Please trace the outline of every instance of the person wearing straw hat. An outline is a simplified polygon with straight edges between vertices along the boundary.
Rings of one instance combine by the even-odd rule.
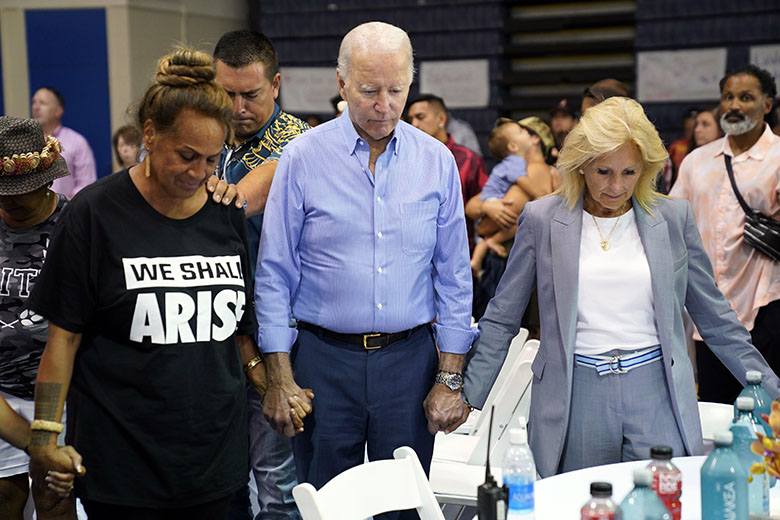
[[[45,138],[41,124],[32,119],[5,116],[0,118],[0,302],[0,498],[0,519],[20,519],[28,496],[28,471],[29,457],[26,453],[30,438],[29,421],[33,421],[35,378],[46,341],[48,322],[28,309],[27,298],[44,261],[49,240],[61,211],[69,199],[50,190],[52,181],[69,175],[64,159],[60,156],[60,144],[55,137]],[[45,501],[47,505],[37,515],[45,519],[46,511],[75,514],[73,499],[60,500],[35,491],[37,502]],[[75,473],[55,473],[51,477],[57,479],[49,488],[60,495],[68,496]],[[74,469],[80,466],[81,459],[71,447],[63,447],[73,462]]]

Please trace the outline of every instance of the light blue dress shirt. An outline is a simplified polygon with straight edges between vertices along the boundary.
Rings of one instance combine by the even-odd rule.
[[[375,177],[369,169],[369,145],[358,135],[346,110],[342,116],[298,136],[285,149],[277,167],[265,211],[256,276],[256,310],[259,323],[258,342],[263,352],[288,352],[298,336],[290,318],[308,322],[339,333],[399,332],[434,320],[434,334],[441,352],[466,353],[478,333],[470,328],[472,288],[466,227],[458,170],[451,152],[439,141],[401,121],[375,165]]]
[[[500,199],[504,197],[509,189],[519,177],[527,175],[527,163],[524,158],[514,154],[510,154],[495,166],[491,172],[484,186],[480,195],[480,200],[486,200],[489,198],[496,198]]]

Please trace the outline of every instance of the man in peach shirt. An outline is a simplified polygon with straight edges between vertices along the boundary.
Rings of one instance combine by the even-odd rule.
[[[745,214],[731,187],[723,156],[731,156],[735,180],[741,195],[752,209],[780,220],[780,138],[772,133],[763,117],[770,112],[777,92],[774,79],[766,70],[750,65],[729,73],[721,80],[720,123],[726,136],[694,150],[682,161],[678,179],[669,195],[688,199],[692,205],[704,246],[713,265],[716,280],[720,289],[730,302],[744,326],[751,331],[753,343],[776,372],[780,370],[780,264],[745,243],[743,237]],[[696,335],[696,350],[700,400],[733,403],[742,387]]]

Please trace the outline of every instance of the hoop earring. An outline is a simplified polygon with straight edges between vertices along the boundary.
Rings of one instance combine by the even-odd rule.
[[[151,174],[150,167],[150,155],[147,151],[147,155],[144,161],[145,167],[145,176],[146,178],[150,178]]]

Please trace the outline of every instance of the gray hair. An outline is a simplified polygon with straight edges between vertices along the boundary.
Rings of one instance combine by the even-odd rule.
[[[343,38],[340,46],[337,64],[337,70],[346,83],[348,79],[352,56],[355,50],[368,50],[391,53],[404,52],[408,58],[408,80],[411,85],[414,75],[413,49],[408,34],[396,26],[382,22],[368,22],[357,26],[348,32]]]

